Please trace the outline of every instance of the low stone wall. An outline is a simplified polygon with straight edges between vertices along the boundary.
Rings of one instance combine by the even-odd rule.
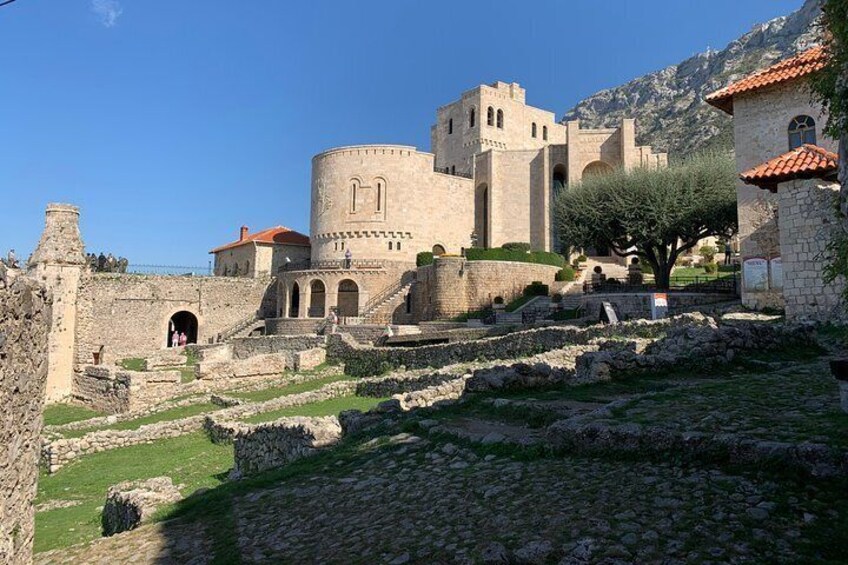
[[[611,426],[601,423],[582,423],[578,421],[563,420],[550,425],[546,433],[547,442],[559,452],[595,455],[614,453],[630,456],[665,458],[670,455],[713,464],[722,463],[753,468],[769,467],[783,471],[789,470],[816,477],[848,477],[848,452],[819,444],[795,444],[747,439],[731,434],[712,434],[693,432],[682,433],[655,427],[643,427],[636,424],[626,424]]]
[[[597,293],[585,295],[581,300],[581,306],[584,318],[598,322],[602,302],[608,302],[612,304],[619,318],[623,320],[644,319],[651,319],[651,293]],[[731,294],[674,292],[667,293],[669,313],[673,314],[682,312],[693,308],[733,301],[738,298]]]
[[[326,362],[326,349],[322,347],[295,352],[291,354],[290,364],[290,368],[295,371],[308,371],[312,370]]]
[[[265,320],[265,330],[266,336],[275,335],[287,335],[316,334],[320,326],[324,323],[325,319],[305,318],[269,318]]]
[[[77,402],[96,410],[112,414],[142,409],[177,395],[181,381],[181,373],[175,370],[146,372],[128,371],[115,366],[99,365],[92,365],[83,367],[83,372],[73,374],[72,396]]]
[[[656,321],[640,320],[614,325],[598,325],[582,328],[571,326],[554,326],[512,333],[502,336],[471,341],[424,346],[415,348],[395,348],[362,346],[343,334],[330,335],[328,341],[328,360],[344,362],[346,373],[356,376],[366,376],[375,375],[404,366],[408,369],[430,367],[437,367],[480,359],[506,359],[526,357],[539,353],[572,345],[586,344],[593,339],[614,336],[657,337],[671,328],[686,325],[701,325],[709,323],[707,317],[695,314],[688,314]]]
[[[318,449],[338,443],[343,431],[336,416],[310,418],[302,417],[285,418],[273,422],[260,424],[240,429],[234,439],[234,467],[231,477],[236,478],[250,475],[285,465],[295,460],[315,454]]]
[[[222,344],[204,346],[196,349],[195,357],[198,362],[207,361],[207,362],[220,361],[230,361],[233,357],[232,344],[226,343]]]
[[[143,371],[153,371],[158,369],[185,365],[187,360],[184,348],[175,347],[161,350],[147,355],[143,358]]]
[[[156,477],[142,481],[128,481],[114,485],[108,489],[105,503],[102,512],[102,528],[104,536],[109,536],[134,529],[151,517],[160,506],[176,502],[182,499],[181,493],[169,477]]]
[[[233,379],[268,376],[283,373],[289,365],[289,355],[285,353],[273,353],[271,354],[257,355],[241,360],[217,361],[200,361],[196,366],[196,378],[202,380],[212,380]]]
[[[324,336],[310,335],[268,335],[270,336],[249,337],[230,339],[229,344],[232,349],[232,359],[240,360],[255,356],[276,353],[293,353],[323,346],[326,340]]]

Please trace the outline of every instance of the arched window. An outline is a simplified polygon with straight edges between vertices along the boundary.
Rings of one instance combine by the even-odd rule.
[[[400,241],[398,242],[397,243],[396,249],[399,251],[401,251],[401,243]]]
[[[532,138],[536,138],[537,136],[537,126],[535,122],[534,121],[531,125],[531,136]]]
[[[359,186],[359,181],[355,179],[351,181],[351,212],[356,212],[357,208],[357,194]]]
[[[388,249],[391,250],[393,249],[393,243],[394,242],[390,241],[388,243]]]
[[[440,256],[445,254],[445,249],[442,245],[438,244],[437,244],[433,246],[432,250],[432,254],[435,256]]]
[[[384,196],[385,181],[381,179],[376,179],[375,183],[376,185],[376,211],[381,213]]]
[[[453,122],[452,118],[448,120],[448,134],[452,134],[453,132]]]
[[[469,115],[469,127],[471,128],[475,127],[476,116],[475,109],[473,106],[470,110]]]
[[[489,126],[493,126],[494,124],[494,111],[493,107],[489,106],[487,112],[487,125]]]
[[[497,128],[502,129],[503,129],[504,125],[504,117],[502,109],[498,109],[497,112]]]
[[[815,123],[812,117],[804,115],[793,117],[788,129],[789,147],[790,151],[804,144],[811,144],[815,145],[817,142],[816,138]]]
[[[543,126],[542,132],[543,138],[543,140],[547,141],[548,139],[548,130],[547,126]]]

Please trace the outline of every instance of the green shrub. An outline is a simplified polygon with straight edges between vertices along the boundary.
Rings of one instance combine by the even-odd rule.
[[[432,252],[428,251],[424,251],[418,253],[416,257],[416,266],[420,267],[433,264],[434,260],[434,256]]]
[[[709,264],[714,262],[715,257],[718,252],[718,250],[715,246],[705,245],[699,249],[699,253],[703,258],[705,263]]]
[[[640,261],[640,265],[642,270],[642,273],[646,275],[654,273],[653,268],[650,263],[649,263],[645,261]]]
[[[561,270],[556,273],[555,278],[556,281],[570,282],[575,279],[575,270],[570,266],[565,265]]]
[[[718,272],[718,265],[714,262],[709,262],[704,265],[704,267],[705,273],[710,274],[714,274]]]
[[[533,281],[531,284],[526,286],[523,292],[523,296],[547,296],[549,293],[549,286],[539,281]]]
[[[576,260],[577,263],[584,263],[588,261],[588,259],[586,255],[582,254],[578,256]]]
[[[501,248],[507,251],[519,252],[524,253],[530,252],[531,247],[529,243],[521,242],[509,242],[502,245]]]
[[[470,261],[481,260],[506,261],[540,264],[562,267],[565,263],[565,259],[560,255],[556,253],[540,251],[534,251],[529,253],[523,252],[510,251],[500,248],[485,249],[479,248],[466,249],[466,259]]]

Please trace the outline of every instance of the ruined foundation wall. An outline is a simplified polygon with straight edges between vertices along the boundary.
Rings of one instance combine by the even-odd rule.
[[[10,283],[0,277],[0,404],[3,408],[0,429],[0,543],[0,563],[15,565],[31,562],[34,525],[33,501],[36,495],[42,414],[46,383],[48,338],[51,315],[50,301],[45,290],[28,279],[20,278]]]

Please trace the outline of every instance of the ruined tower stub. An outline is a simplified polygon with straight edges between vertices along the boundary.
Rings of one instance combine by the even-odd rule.
[[[45,226],[38,246],[28,261],[29,274],[47,287],[53,298],[52,326],[49,338],[46,398],[50,402],[70,395],[73,375],[74,355],[74,344],[76,329],[76,311],[80,280],[86,265],[84,247],[79,228],[79,207],[67,204],[52,203],[47,206]]]

